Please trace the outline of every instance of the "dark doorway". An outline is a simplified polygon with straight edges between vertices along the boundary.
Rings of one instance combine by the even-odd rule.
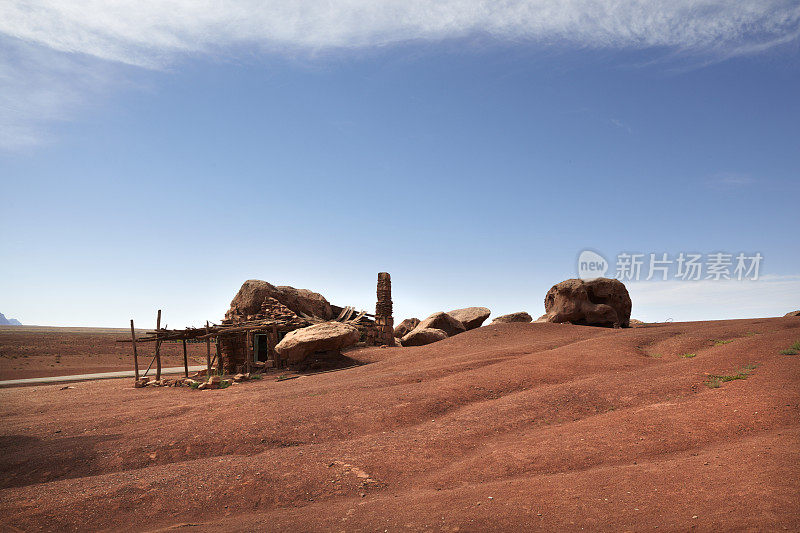
[[[269,336],[266,334],[254,334],[254,354],[255,362],[266,362],[269,357]]]

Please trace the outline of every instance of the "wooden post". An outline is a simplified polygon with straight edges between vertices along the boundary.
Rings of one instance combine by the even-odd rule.
[[[183,357],[185,373],[185,377],[189,378],[188,377],[188,367],[187,348],[187,344],[186,339],[182,339]]]
[[[251,370],[251,360],[255,360],[255,345],[254,341],[255,333],[251,331],[247,333],[246,350],[246,367],[245,371],[249,374]]]
[[[132,319],[130,320],[131,336],[133,349],[133,353],[135,370],[135,378],[138,382],[139,378],[139,370],[137,348],[136,339],[134,329],[134,320]]]
[[[270,353],[274,362],[275,368],[280,367],[280,363],[277,352],[275,351],[275,347],[278,342],[278,335],[277,326],[273,325],[272,328],[272,335],[268,339],[268,353]]]
[[[218,371],[220,375],[224,375],[225,370],[222,355],[220,351],[220,338],[216,336],[215,341],[215,350],[216,352],[215,357],[217,360],[218,367]]]
[[[211,359],[210,342],[210,338],[206,338],[207,352],[207,373],[206,375],[208,379],[210,379],[211,373]],[[210,333],[209,323],[207,320],[206,325],[206,334]]]
[[[161,363],[160,348],[161,341],[156,339],[155,353],[157,366],[156,369],[156,380],[161,380],[161,371],[162,367]],[[157,335],[160,334],[161,312],[159,308],[157,315],[157,325],[156,329],[157,331]]]

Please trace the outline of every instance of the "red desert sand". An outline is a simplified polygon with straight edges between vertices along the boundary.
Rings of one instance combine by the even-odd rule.
[[[800,318],[784,318],[660,324],[626,330],[544,323],[488,325],[424,347],[354,350],[347,355],[369,365],[277,382],[276,375],[214,391],[173,388],[133,389],[133,379],[0,389],[1,445],[0,530],[24,530],[349,531],[598,531],[641,531],[800,530],[800,355],[780,354],[800,339]]]

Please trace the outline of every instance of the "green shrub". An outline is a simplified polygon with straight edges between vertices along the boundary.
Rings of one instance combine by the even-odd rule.
[[[710,388],[719,388],[722,383],[737,380],[743,380],[748,378],[753,370],[758,366],[754,364],[747,364],[740,371],[735,374],[727,375],[709,375],[706,385]]]

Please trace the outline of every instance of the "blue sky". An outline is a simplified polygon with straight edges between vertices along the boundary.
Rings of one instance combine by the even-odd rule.
[[[800,178],[800,6],[795,2],[603,2],[556,1],[507,2],[502,8],[468,0],[439,2],[329,2],[323,11],[316,2],[274,3],[119,2],[107,3],[12,2],[0,6],[0,311],[27,324],[121,326],[130,318],[149,324],[160,306],[170,327],[219,319],[243,280],[253,278],[317,290],[334,303],[374,309],[376,272],[386,270],[393,275],[396,320],[469,305],[485,305],[498,314],[522,310],[541,315],[545,291],[554,283],[575,276],[577,253],[589,247],[612,261],[619,252],[763,254],[759,281],[629,282],[636,318],[689,320],[781,315],[800,306],[800,261],[796,233]]]

